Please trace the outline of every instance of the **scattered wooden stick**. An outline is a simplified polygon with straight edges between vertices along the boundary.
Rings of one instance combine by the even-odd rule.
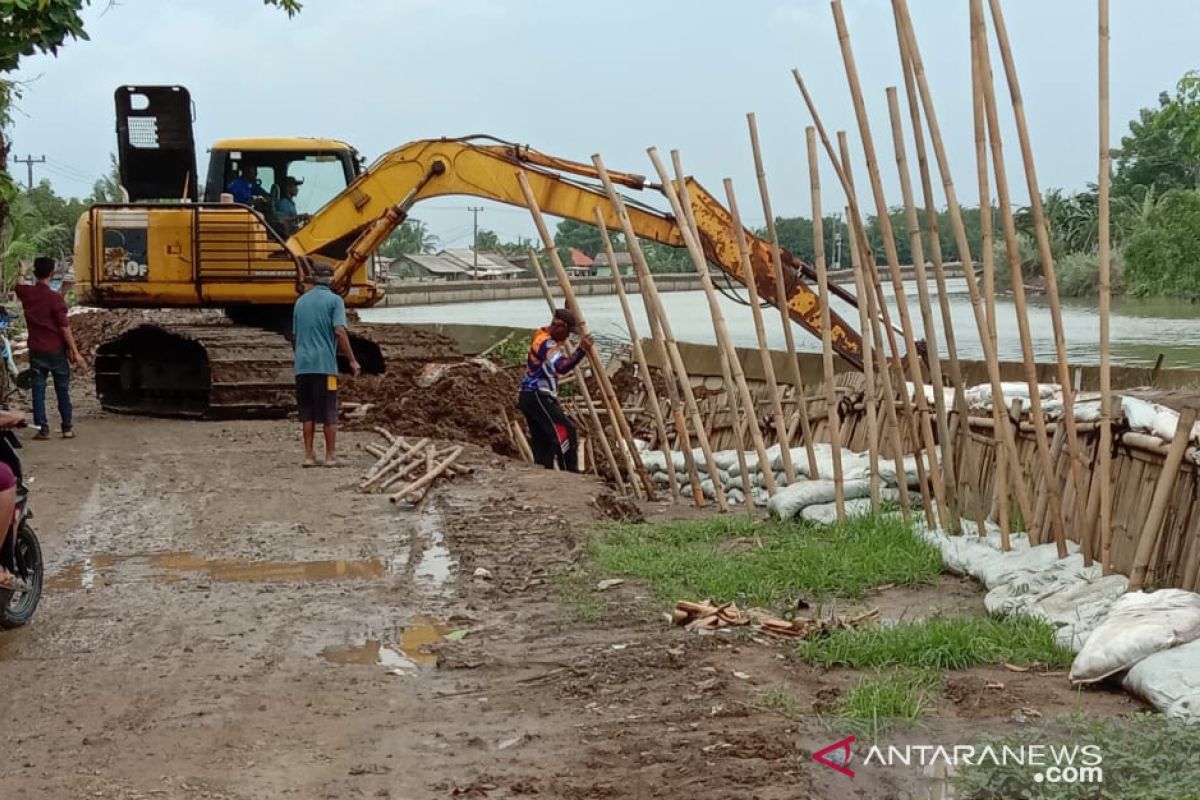
[[[448,456],[428,471],[425,475],[389,497],[390,502],[397,503],[407,496],[422,488],[429,485],[448,469],[463,451],[463,447],[459,446],[454,448]]]

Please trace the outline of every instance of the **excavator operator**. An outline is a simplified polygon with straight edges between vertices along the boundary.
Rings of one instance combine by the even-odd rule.
[[[245,205],[249,205],[254,197],[269,197],[268,193],[260,185],[257,178],[257,168],[254,164],[242,163],[240,170],[240,174],[228,184],[227,190],[233,197],[234,202]]]
[[[553,469],[556,462],[563,471],[576,471],[578,460],[574,457],[577,445],[576,427],[563,411],[557,397],[558,379],[572,372],[585,356],[592,352],[593,339],[590,335],[582,338],[580,347],[569,356],[564,353],[561,345],[573,333],[579,332],[574,314],[567,309],[556,309],[549,325],[538,329],[533,335],[527,358],[527,369],[520,388],[517,406],[525,416],[531,435],[531,447],[535,462],[548,469]]]

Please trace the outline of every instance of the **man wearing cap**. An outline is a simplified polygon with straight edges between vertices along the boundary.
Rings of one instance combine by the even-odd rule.
[[[295,354],[294,366],[298,415],[302,424],[305,453],[303,467],[317,466],[314,444],[316,424],[322,424],[325,444],[325,467],[336,467],[336,427],[338,415],[338,374],[337,351],[347,359],[352,375],[359,376],[361,367],[354,357],[346,329],[347,323],[343,299],[330,289],[334,269],[329,264],[319,263],[313,267],[314,286],[296,301],[293,312],[293,330]]]
[[[300,183],[302,183],[292,176],[288,176],[283,179],[282,193],[275,202],[273,211],[276,220],[284,235],[290,235],[306,220],[308,216],[298,214],[294,198],[298,195]]]
[[[580,348],[570,355],[564,354],[562,346],[570,334],[579,332],[574,314],[566,309],[556,309],[550,324],[537,330],[533,336],[527,357],[527,369],[520,388],[517,406],[524,415],[531,433],[531,446],[535,462],[550,470],[557,463],[562,470],[575,471],[577,466],[574,456],[577,444],[576,426],[563,412],[557,398],[557,379],[572,372],[586,354],[592,352],[592,336],[583,337]]]

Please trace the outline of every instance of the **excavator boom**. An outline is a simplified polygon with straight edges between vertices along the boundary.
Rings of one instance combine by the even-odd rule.
[[[296,257],[318,256],[337,245],[349,242],[348,255],[338,262],[334,284],[344,286],[393,229],[404,221],[409,209],[420,200],[447,195],[470,195],[523,207],[525,203],[516,175],[524,172],[544,213],[592,224],[596,207],[600,209],[610,230],[621,227],[603,189],[579,179],[597,179],[593,165],[556,158],[525,147],[481,137],[414,141],[383,155],[288,240],[287,247]],[[738,282],[746,283],[729,213],[709,192],[689,177],[688,192],[707,259]],[[803,277],[812,270],[785,251],[783,257],[789,317],[818,337],[822,334],[819,298]],[[631,199],[626,206],[638,237],[677,247],[684,245],[680,229],[672,216]],[[757,287],[761,299],[774,305],[776,281],[768,243],[747,232]],[[831,318],[834,351],[856,367],[861,367],[862,341],[859,333],[835,312]],[[635,190],[657,187],[638,174],[611,172],[613,183]],[[841,290],[838,294],[854,305],[853,296]]]

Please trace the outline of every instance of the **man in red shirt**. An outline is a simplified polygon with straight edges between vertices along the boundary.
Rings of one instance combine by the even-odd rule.
[[[70,362],[82,367],[86,363],[75,342],[68,321],[66,304],[62,296],[51,288],[50,280],[55,270],[55,260],[45,256],[34,259],[34,275],[37,281],[32,285],[24,285],[25,268],[22,264],[15,290],[24,310],[27,327],[30,362],[33,373],[33,404],[34,422],[38,429],[35,439],[49,439],[50,433],[45,398],[47,379],[52,375],[61,420],[63,438],[74,438],[70,392]]]

